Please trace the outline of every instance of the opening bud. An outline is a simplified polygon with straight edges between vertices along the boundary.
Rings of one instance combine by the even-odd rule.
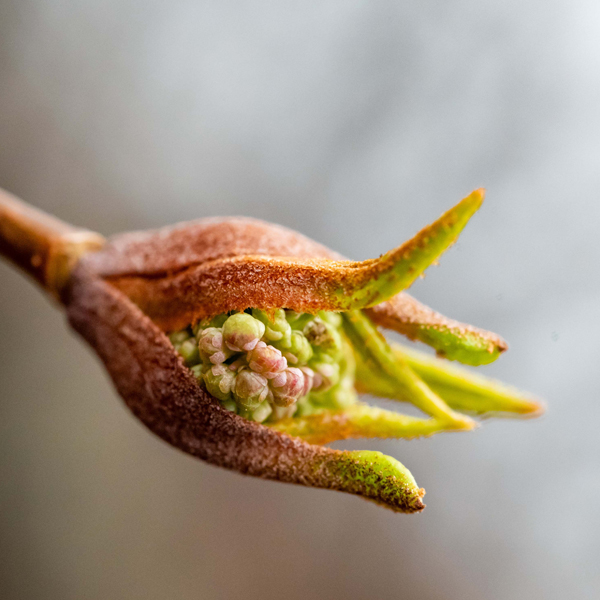
[[[271,379],[287,367],[287,360],[282,355],[280,350],[261,341],[259,341],[253,350],[248,353],[247,358],[250,369],[265,376],[266,378]]]

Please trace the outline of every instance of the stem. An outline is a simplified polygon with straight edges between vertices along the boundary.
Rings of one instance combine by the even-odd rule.
[[[50,294],[60,299],[71,272],[81,255],[87,252],[99,249],[105,241],[101,235],[87,230],[74,227],[27,204],[0,188],[0,255],[4,256],[30,275]]]

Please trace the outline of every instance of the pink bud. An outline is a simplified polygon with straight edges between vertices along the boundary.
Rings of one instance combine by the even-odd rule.
[[[199,331],[198,340],[198,346],[201,359],[205,362],[209,362],[216,365],[222,363],[231,355],[231,351],[226,348],[223,343],[223,338],[221,329],[214,327],[210,327],[203,330]]]
[[[237,375],[233,391],[235,399],[244,407],[249,409],[256,408],[267,397],[269,390],[267,379],[261,375],[248,369],[242,369]]]
[[[247,357],[249,366],[252,370],[261,374],[270,379],[273,378],[287,367],[287,360],[282,355],[280,350],[261,341],[260,341],[253,350],[248,353]]]
[[[300,369],[294,367],[286,369],[271,380],[271,390],[273,394],[274,403],[278,406],[289,406],[295,402],[302,394],[305,387],[305,375]]]

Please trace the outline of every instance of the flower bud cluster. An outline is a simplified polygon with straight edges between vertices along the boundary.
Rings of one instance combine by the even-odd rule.
[[[344,340],[341,328],[341,317],[334,313],[319,313],[318,316],[279,309],[272,311],[252,309],[251,311],[219,316],[201,321],[192,328],[172,333],[169,337],[187,365],[209,393],[220,401],[223,406],[245,417],[258,422],[288,418],[299,412],[310,413],[317,406],[328,404],[338,407],[327,398],[338,398],[343,381],[345,389],[353,385],[353,374],[346,369],[348,344]]]

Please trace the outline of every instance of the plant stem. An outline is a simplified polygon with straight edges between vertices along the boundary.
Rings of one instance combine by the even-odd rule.
[[[74,227],[27,204],[0,188],[0,255],[4,256],[30,275],[48,292],[56,298],[60,298],[74,266],[81,255],[87,252],[99,249],[105,241],[101,235],[87,230]]]

